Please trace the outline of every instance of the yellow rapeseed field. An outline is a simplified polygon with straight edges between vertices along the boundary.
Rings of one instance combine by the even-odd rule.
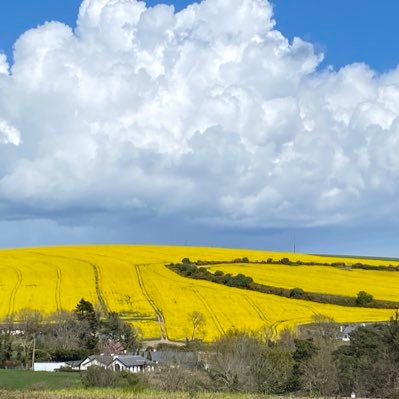
[[[326,293],[339,295],[356,296],[359,291],[365,291],[372,294],[377,299],[399,302],[399,272],[365,270],[359,269],[341,269],[333,267],[321,266],[293,266],[278,264],[227,264],[209,267],[210,271],[220,270],[226,273],[236,274],[241,273],[252,277],[255,282],[276,287],[291,288],[299,287],[309,292]]]
[[[194,260],[230,260],[244,256],[254,260],[288,257],[293,260],[332,262],[338,259],[305,255],[278,253],[251,250],[190,247],[141,246],[115,245],[111,246],[86,246],[39,248],[0,251],[0,318],[10,315],[23,308],[37,309],[48,314],[62,309],[71,311],[81,298],[91,301],[101,310],[119,311],[124,318],[140,328],[145,338],[158,338],[162,335],[172,340],[184,340],[192,332],[188,316],[194,311],[201,311],[206,317],[205,339],[211,339],[234,327],[240,329],[259,329],[266,325],[270,326],[277,332],[282,329],[311,321],[315,314],[329,315],[339,322],[374,321],[388,320],[393,310],[384,310],[343,307],[290,299],[227,287],[209,282],[184,278],[165,268],[164,263],[179,262],[184,256]],[[357,286],[383,299],[396,299],[392,282],[384,292],[384,277],[397,279],[396,273],[360,271],[342,272],[342,282],[339,272],[332,284],[320,283],[320,292],[332,292],[331,285],[342,287],[339,293],[352,294],[360,289],[351,286],[356,282]],[[328,267],[281,267],[275,264],[275,286],[285,286],[316,287],[323,273],[333,273],[342,271]],[[263,265],[257,265],[249,272],[246,266],[225,264],[225,268],[237,268],[255,277],[255,281],[265,282],[268,277]],[[368,260],[363,263],[376,264],[390,264],[395,262]],[[358,273],[363,277],[357,281],[346,276]],[[339,258],[338,260],[353,264],[360,260]],[[317,269],[318,277],[314,274]]]

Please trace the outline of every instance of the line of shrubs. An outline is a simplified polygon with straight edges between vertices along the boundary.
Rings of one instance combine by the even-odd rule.
[[[179,264],[170,264],[166,266],[180,275],[194,279],[210,281],[216,283],[225,285],[231,287],[242,288],[249,289],[251,283],[253,283],[253,279],[251,277],[240,274],[235,275],[229,274],[225,274],[221,271],[217,271],[214,273],[209,272],[207,268],[203,267],[199,267],[195,264],[187,263],[189,262],[183,260],[183,263]]]
[[[356,297],[309,292],[297,287],[292,289],[270,286],[254,282],[251,277],[241,274],[234,275],[218,270],[212,273],[205,267],[199,266],[197,262],[191,263],[188,258],[184,258],[181,263],[176,264],[172,263],[165,266],[184,277],[200,280],[204,280],[232,287],[246,289],[267,294],[271,294],[293,299],[298,299],[321,303],[352,307],[358,306],[359,307],[390,309],[399,309],[399,302],[377,300],[370,294],[364,291],[360,291]],[[233,261],[224,263],[237,263]],[[205,261],[201,261],[204,266],[206,261]]]
[[[330,262],[332,263],[325,262],[303,261],[297,260],[293,261],[286,257],[276,260],[272,258],[269,258],[265,260],[257,260],[253,261],[246,257],[241,258],[237,258],[232,260],[210,260],[212,261],[204,260],[190,261],[190,258],[183,258],[182,263],[192,264],[199,266],[208,266],[222,264],[240,264],[244,263],[253,264],[279,264],[295,266],[328,266],[340,268],[359,269],[379,271],[399,271],[399,266],[389,265],[376,265],[364,264],[359,262],[352,264],[347,264],[344,262]]]

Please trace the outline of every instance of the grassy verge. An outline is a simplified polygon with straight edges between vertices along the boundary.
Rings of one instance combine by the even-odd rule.
[[[41,390],[45,389],[50,390],[54,389],[75,388],[81,387],[80,378],[79,373],[64,372],[44,372],[20,370],[0,370],[0,389],[7,390]],[[5,395],[0,397],[6,397]]]
[[[87,399],[91,398],[102,399],[172,399],[190,399],[194,398],[199,399],[261,399],[270,398],[270,396],[257,394],[233,394],[225,393],[203,392],[199,393],[179,392],[164,392],[146,391],[138,393],[112,389],[94,389],[86,390],[83,389],[79,390],[69,390],[49,392],[50,391],[38,392],[4,391],[0,391],[0,399]]]

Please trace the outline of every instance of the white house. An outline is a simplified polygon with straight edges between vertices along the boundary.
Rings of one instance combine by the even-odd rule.
[[[149,360],[142,356],[136,355],[94,355],[88,357],[81,362],[79,366],[79,370],[85,370],[92,366],[96,366],[105,368],[110,369],[114,371],[128,371],[134,373],[149,371],[153,370],[155,363]]]
[[[146,371],[150,371],[154,370],[154,362],[151,361],[141,356],[135,355],[117,355],[108,367],[110,369],[114,371],[127,371],[133,373],[137,373]]]
[[[113,356],[109,355],[92,355],[83,360],[80,365],[80,370],[87,370],[88,367],[92,366],[96,366],[106,368],[111,364],[114,358]]]

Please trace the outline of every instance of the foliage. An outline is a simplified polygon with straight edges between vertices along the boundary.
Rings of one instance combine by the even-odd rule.
[[[80,322],[87,325],[87,328],[82,330],[79,335],[80,343],[83,347],[90,350],[96,348],[98,341],[97,335],[97,331],[99,324],[99,317],[94,308],[92,303],[82,298],[74,310],[74,312]]]
[[[119,387],[133,387],[138,386],[140,381],[138,375],[127,372],[115,372],[111,370],[96,366],[90,366],[87,370],[81,373],[81,379],[83,386],[87,387],[99,387],[103,388],[112,387],[114,388]]]
[[[373,295],[370,294],[364,291],[360,291],[357,295],[356,300],[356,305],[361,306],[369,305],[369,304],[373,302]]]
[[[138,350],[140,346],[140,340],[138,335],[138,331],[130,324],[122,320],[119,314],[115,312],[110,312],[107,317],[107,318],[102,321],[100,325],[100,330],[103,342],[112,342],[116,343],[120,345],[120,352],[126,351],[129,352],[133,352]],[[113,353],[118,352],[116,351],[112,351]]]
[[[88,387],[115,387],[117,380],[117,373],[105,368],[97,366],[89,366],[87,370],[81,373],[81,379],[83,386]]]
[[[272,393],[276,394],[285,392],[293,364],[293,360],[289,351],[285,348],[281,346],[271,345],[265,345],[264,342],[254,335],[234,330],[231,330],[214,343],[212,350],[214,354],[210,363],[210,375],[217,389],[231,391]]]

